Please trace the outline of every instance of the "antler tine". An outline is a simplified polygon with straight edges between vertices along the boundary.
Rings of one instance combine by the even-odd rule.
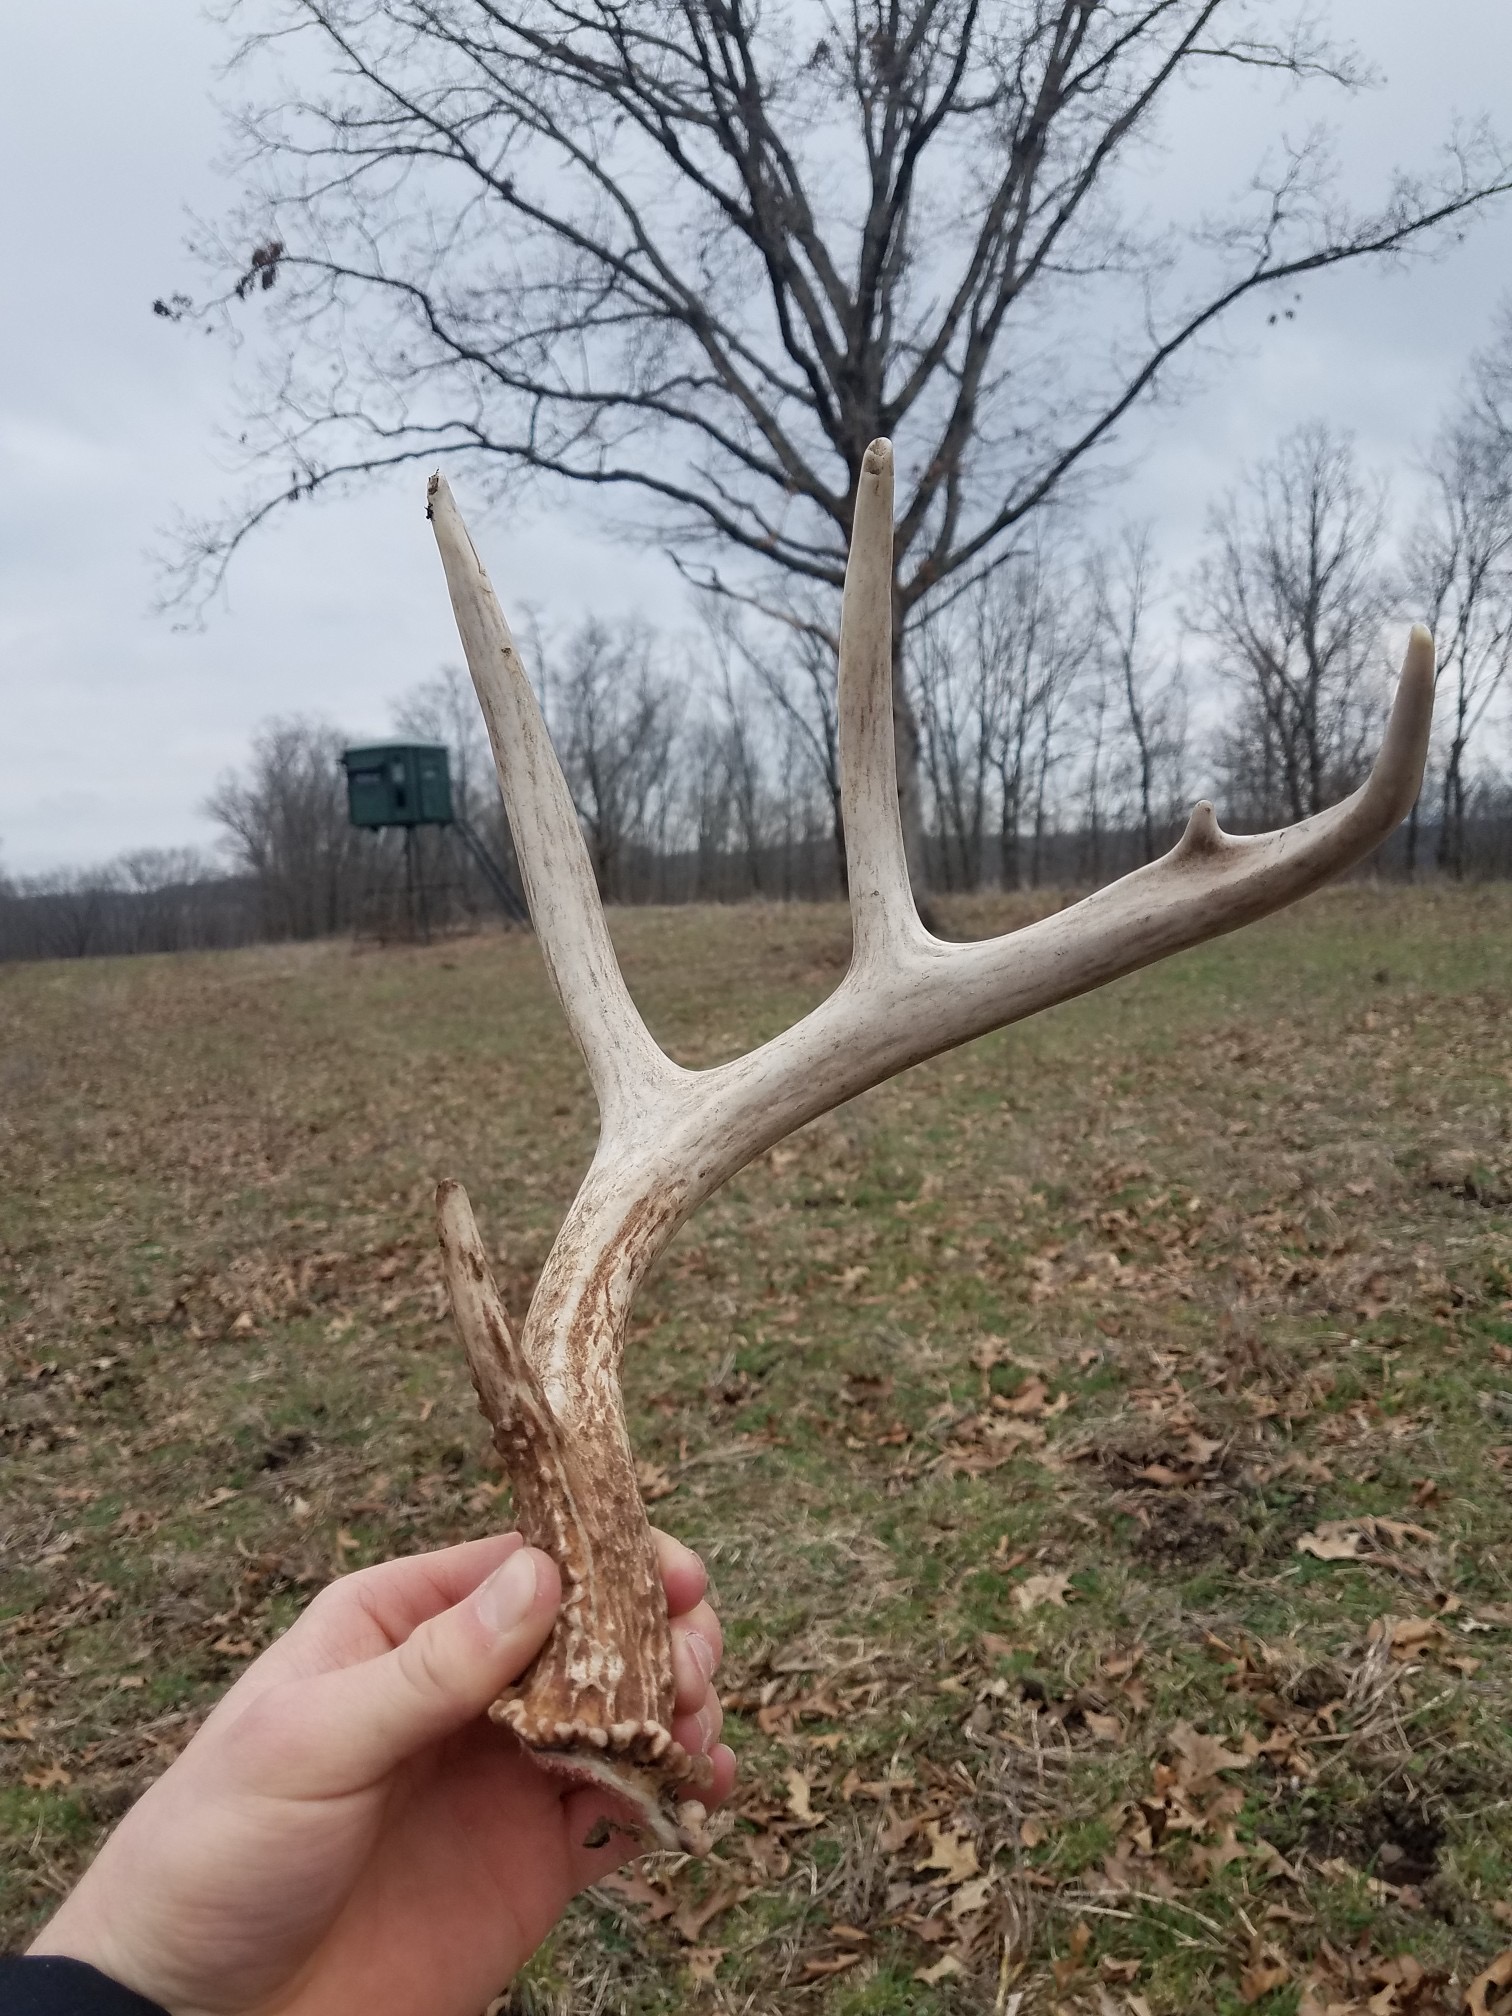
[[[529,909],[557,995],[585,1059],[606,1129],[640,1109],[648,1088],[676,1071],[643,1024],[620,972],[573,802],[514,640],[446,481],[437,473],[428,482],[429,509],[464,650],[488,730]]]
[[[856,967],[863,970],[923,937],[911,890],[899,809],[892,693],[893,583],[893,453],[890,441],[879,438],[866,447],[858,480],[842,608],[839,654],[839,748],[842,812]]]
[[[1365,858],[1409,811],[1420,787],[1428,746],[1434,694],[1434,645],[1426,627],[1412,629],[1387,730],[1370,777],[1354,794],[1328,810],[1278,831],[1252,836],[1229,836],[1220,829],[1210,803],[1199,802],[1179,843],[1169,854],[1036,925],[988,942],[932,947],[943,966],[936,1032],[926,1055],[1031,1014],[1281,909]]]

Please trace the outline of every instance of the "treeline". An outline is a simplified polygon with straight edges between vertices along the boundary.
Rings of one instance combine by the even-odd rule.
[[[1309,816],[1359,784],[1381,732],[1403,620],[1420,616],[1439,641],[1439,692],[1433,756],[1417,809],[1374,866],[1384,874],[1498,877],[1512,873],[1512,785],[1504,727],[1512,644],[1512,325],[1475,367],[1461,403],[1432,447],[1417,515],[1393,551],[1385,492],[1361,471],[1351,442],[1318,425],[1296,431],[1215,506],[1201,563],[1182,580],[1163,571],[1149,528],[1133,527],[1094,547],[1065,518],[1046,517],[1022,552],[910,626],[904,648],[925,833],[921,879],[939,890],[1102,883],[1169,847],[1198,795],[1210,791],[1231,829],[1256,831]],[[754,610],[710,602],[697,641],[595,619],[532,649],[545,707],[605,900],[620,903],[830,897],[843,887],[832,610]],[[322,723],[286,718],[263,726],[244,771],[220,780],[206,806],[225,834],[222,863],[188,852],[128,855],[105,869],[0,885],[0,956],[26,957],[209,947],[364,930],[386,935],[496,913],[486,881],[448,834],[423,830],[409,865],[399,835],[353,831],[348,823],[339,731]],[[478,711],[465,676],[448,669],[395,708],[394,733],[449,746],[456,807],[511,875],[512,851]]]

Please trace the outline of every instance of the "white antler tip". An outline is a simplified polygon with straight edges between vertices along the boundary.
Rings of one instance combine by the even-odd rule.
[[[1434,639],[1426,627],[1419,622],[1412,627],[1388,724],[1366,790],[1375,805],[1382,835],[1407,814],[1420,788],[1430,737],[1436,678]]]
[[[1428,627],[1419,622],[1412,625],[1403,665],[1402,686],[1413,688],[1413,696],[1419,705],[1425,702],[1431,704],[1436,667],[1434,638]]]
[[[879,437],[869,444],[863,455],[862,472],[863,476],[881,476],[891,471],[893,458],[892,442],[888,439]]]

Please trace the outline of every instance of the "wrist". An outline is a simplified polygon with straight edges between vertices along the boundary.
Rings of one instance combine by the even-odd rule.
[[[92,1914],[81,1906],[77,1892],[63,1904],[26,1950],[26,1960],[55,1961],[88,1968],[147,2009],[166,2012],[166,2016],[193,2016],[193,2012],[171,2001],[168,1984],[155,1980],[132,1953],[91,1922]],[[108,2004],[110,2016],[115,2016],[116,2004]]]

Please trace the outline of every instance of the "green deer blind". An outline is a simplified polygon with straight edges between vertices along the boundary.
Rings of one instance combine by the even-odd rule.
[[[405,827],[452,824],[453,814],[447,749],[443,745],[392,743],[345,750],[342,759],[347,779],[349,814],[351,825],[362,828]]]

